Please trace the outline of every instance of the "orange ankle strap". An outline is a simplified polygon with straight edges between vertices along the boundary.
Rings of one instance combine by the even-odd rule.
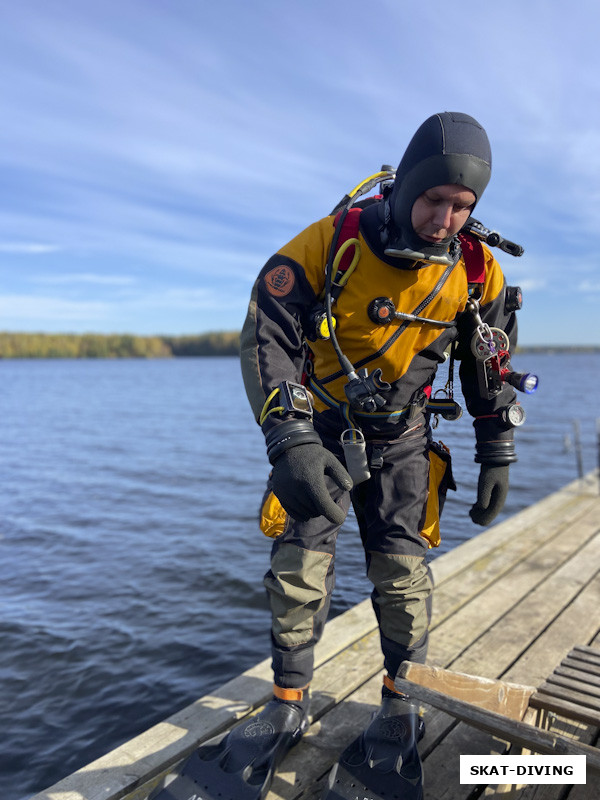
[[[292,689],[280,687],[274,684],[273,689],[273,693],[276,698],[288,702],[301,702],[304,696],[304,693],[308,686],[301,689]]]
[[[404,696],[404,693],[400,692],[395,688],[395,684],[393,679],[387,673],[383,678],[383,683],[385,687],[396,694],[400,696]]]

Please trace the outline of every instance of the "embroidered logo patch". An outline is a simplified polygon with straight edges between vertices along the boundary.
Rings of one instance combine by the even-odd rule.
[[[279,265],[268,272],[265,276],[265,281],[266,287],[269,293],[276,297],[283,297],[290,293],[295,283],[295,277],[291,268],[285,265]]]

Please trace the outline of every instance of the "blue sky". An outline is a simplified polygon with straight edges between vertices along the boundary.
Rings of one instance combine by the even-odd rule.
[[[495,3],[383,0],[212,0],[21,0],[17,3],[0,0],[0,171],[0,330],[185,334],[241,328],[252,284],[265,259],[308,224],[329,212],[343,194],[384,163],[397,164],[414,130],[429,114],[448,109],[472,114],[487,128],[494,154],[493,177],[476,215],[486,224],[526,247],[520,260],[498,252],[509,283],[521,284],[526,302],[519,318],[522,344],[600,343],[598,304],[600,300],[600,70],[595,59],[600,12],[594,0],[565,3],[513,0]]]

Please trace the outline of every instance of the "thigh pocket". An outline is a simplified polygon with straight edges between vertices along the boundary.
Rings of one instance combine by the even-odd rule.
[[[260,530],[268,537],[273,538],[277,538],[285,532],[288,521],[288,516],[278,499],[270,489],[267,489],[260,512]]]
[[[430,548],[439,546],[441,540],[440,529],[440,518],[448,490],[457,490],[452,473],[450,451],[443,443],[431,441],[428,446],[429,470],[428,495],[426,505],[425,522],[419,534],[428,541]]]

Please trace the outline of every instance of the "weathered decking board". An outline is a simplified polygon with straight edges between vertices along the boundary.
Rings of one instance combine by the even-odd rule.
[[[587,476],[432,561],[436,585],[429,662],[463,672],[530,685],[539,685],[574,645],[600,641],[600,497],[596,480]],[[328,623],[322,642],[317,649],[315,677],[312,686],[312,729],[285,760],[274,781],[268,800],[318,800],[328,771],[340,751],[361,731],[380,702],[382,660],[378,634],[369,600]],[[207,738],[224,731],[241,718],[266,702],[271,692],[270,659],[265,661],[128,743],[38,795],[31,800],[143,800],[165,772]],[[505,752],[506,744],[459,722],[444,713],[425,707],[426,734],[420,745],[426,775],[426,800],[467,800],[473,793],[474,786],[459,786],[459,753]],[[518,794],[526,800],[566,800],[565,786],[529,786]],[[573,787],[568,800],[590,800],[600,795],[600,788]],[[576,733],[589,743],[592,730],[580,725]],[[485,796],[493,796],[497,790],[489,786]]]

